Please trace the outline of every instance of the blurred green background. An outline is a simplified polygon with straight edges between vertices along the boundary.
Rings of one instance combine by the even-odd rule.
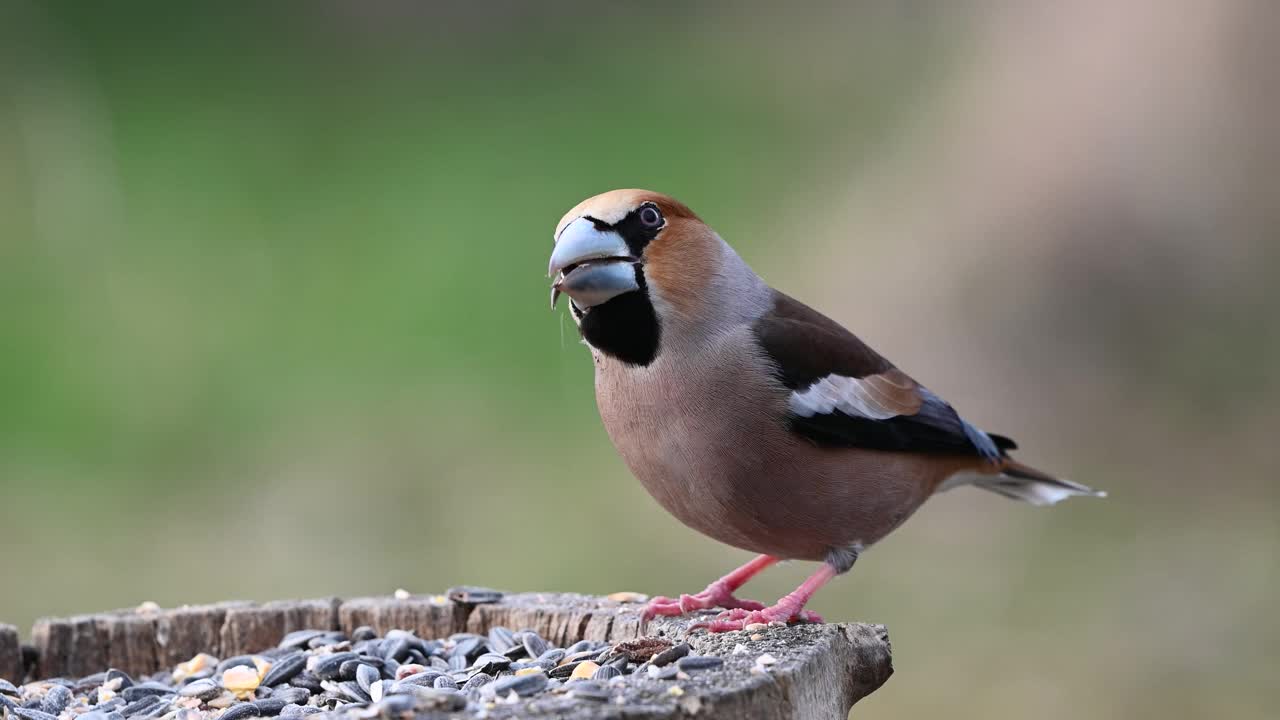
[[[0,619],[26,627],[35,617],[134,605],[438,590],[462,582],[525,590],[691,592],[748,556],[686,531],[648,498],[614,455],[594,413],[589,359],[564,312],[548,313],[545,265],[555,221],[581,198],[618,186],[660,189],[689,203],[773,283],[843,321],[982,426],[1017,437],[1025,460],[1111,491],[1112,498],[1040,510],[972,491],[939,496],[815,601],[826,618],[887,623],[898,674],[857,708],[861,717],[1275,717],[1280,576],[1278,325],[1280,100],[1274,86],[1276,9],[1257,2],[873,3],[816,6],[556,3],[89,3],[6,0],[0,8]],[[774,599],[812,570],[795,563],[765,574],[746,595]]]

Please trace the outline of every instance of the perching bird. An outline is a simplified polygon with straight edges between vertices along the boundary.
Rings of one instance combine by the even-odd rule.
[[[949,405],[831,319],[766,284],[731,247],[685,205],[662,194],[640,190],[616,190],[587,199],[568,212],[557,225],[550,267],[553,308],[561,292],[571,298],[571,312],[594,359],[597,404],[607,432],[627,465],[654,498],[684,524],[724,543],[762,554],[695,595],[654,599],[645,610],[648,617],[719,607],[727,610],[706,626],[715,631],[739,629],[750,623],[821,621],[804,604],[830,579],[849,570],[862,551],[895,529],[935,492],[967,484],[1038,505],[1050,505],[1072,495],[1104,496],[1102,492],[1040,472],[1008,457],[1014,441],[971,426]],[[773,606],[734,597],[734,592],[759,571],[784,559],[822,561],[821,569]]]

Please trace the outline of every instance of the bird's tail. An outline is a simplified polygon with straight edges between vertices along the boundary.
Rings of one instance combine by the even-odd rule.
[[[1072,481],[1054,477],[1006,457],[1001,460],[1000,473],[996,475],[987,474],[975,477],[970,481],[974,486],[1000,494],[1007,497],[1040,506],[1052,505],[1071,496],[1083,496],[1106,497],[1106,493]]]

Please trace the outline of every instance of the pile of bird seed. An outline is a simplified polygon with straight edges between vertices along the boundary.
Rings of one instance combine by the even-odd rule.
[[[616,644],[582,641],[565,648],[553,647],[535,632],[495,627],[486,635],[459,633],[444,639],[423,639],[406,630],[391,630],[380,638],[371,627],[359,627],[348,636],[339,631],[303,630],[290,633],[275,647],[255,654],[219,659],[203,653],[167,671],[136,678],[115,668],[79,679],[53,678],[19,686],[0,678],[0,720],[239,720],[257,717],[295,718],[322,713],[360,719],[439,711],[464,712],[480,718],[497,708],[546,693],[589,702],[620,701],[627,684],[638,679],[676,680],[723,666],[723,658],[691,655],[689,645],[660,638],[647,638]]]

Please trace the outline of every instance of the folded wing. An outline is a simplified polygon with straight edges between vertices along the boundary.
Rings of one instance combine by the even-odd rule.
[[[962,419],[949,404],[902,372],[839,324],[787,295],[778,292],[773,310],[756,323],[756,335],[780,382],[791,391],[788,401],[790,429],[818,445],[951,455],[972,455],[995,462],[1016,445],[1007,438],[987,434]]]

